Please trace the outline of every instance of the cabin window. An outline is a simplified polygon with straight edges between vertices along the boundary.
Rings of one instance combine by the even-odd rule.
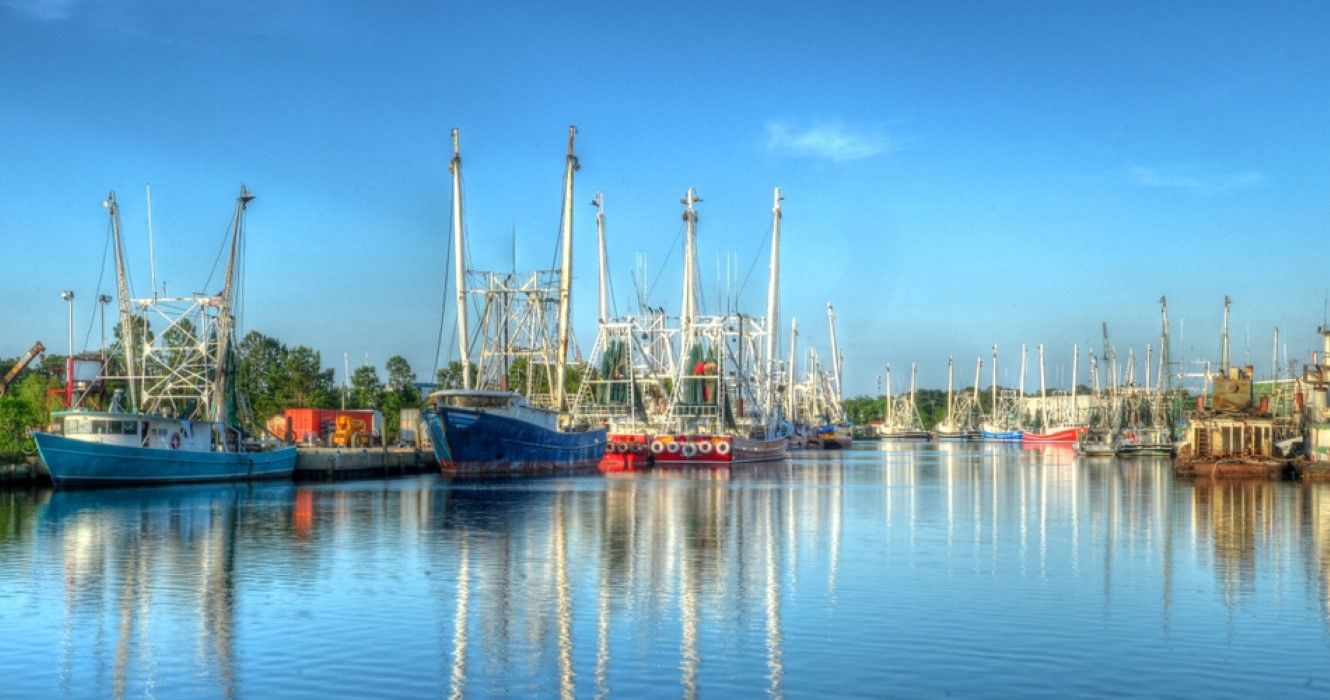
[[[98,435],[106,433],[107,421],[95,420],[92,423],[92,434]]]
[[[122,433],[126,435],[137,435],[137,421],[122,421]]]
[[[511,396],[492,396],[460,395],[458,396],[450,396],[443,398],[446,406],[459,408],[504,408],[508,406]]]

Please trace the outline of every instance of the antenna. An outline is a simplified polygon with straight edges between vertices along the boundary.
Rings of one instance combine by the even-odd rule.
[[[150,265],[150,279],[154,299],[157,295],[156,287],[155,264],[155,255],[154,234],[152,214],[152,205],[150,184],[145,185],[147,210],[147,221],[149,245]]]

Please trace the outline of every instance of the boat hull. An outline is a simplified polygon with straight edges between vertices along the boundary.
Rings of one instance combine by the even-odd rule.
[[[985,441],[1016,442],[1023,440],[1024,432],[1020,430],[1002,431],[998,431],[980,430],[981,439]]]
[[[509,417],[461,408],[444,407],[422,412],[422,417],[430,433],[436,460],[443,474],[457,476],[507,476],[592,471],[598,468],[606,450],[607,434],[604,428],[582,431],[563,432]]]
[[[1177,475],[1186,476],[1224,478],[1257,478],[1280,479],[1291,475],[1293,471],[1291,462],[1276,460],[1264,460],[1235,456],[1224,458],[1205,457],[1197,458],[1178,458],[1174,464],[1174,470]]]
[[[1048,433],[1040,433],[1024,432],[1022,438],[1023,442],[1030,443],[1073,443],[1077,442],[1079,436],[1086,432],[1086,428],[1076,427],[1072,427],[1053,431]]]
[[[652,439],[651,448],[654,464],[659,467],[698,466],[721,466],[733,464],[777,461],[785,457],[789,441],[785,436],[769,439],[756,439],[727,435],[714,436],[706,435],[658,435]]]
[[[652,456],[649,450],[650,437],[644,433],[612,433],[608,435],[605,452],[599,464],[600,471],[630,471],[649,468],[652,463]]]
[[[932,436],[928,431],[920,430],[906,430],[902,431],[889,432],[880,434],[881,440],[894,441],[911,441],[926,442],[931,440]]]
[[[107,444],[74,439],[50,433],[33,433],[38,450],[55,486],[63,488],[82,487],[238,481],[291,478],[296,463],[296,447],[290,446],[270,451],[250,452],[203,452]]]

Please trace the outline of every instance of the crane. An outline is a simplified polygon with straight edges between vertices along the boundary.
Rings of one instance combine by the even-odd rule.
[[[46,349],[43,343],[38,341],[8,370],[0,380],[0,396],[4,395],[12,381],[30,364],[32,360],[42,354]]]

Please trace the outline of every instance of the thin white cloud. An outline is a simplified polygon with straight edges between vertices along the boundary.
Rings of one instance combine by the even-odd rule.
[[[42,21],[62,21],[68,19],[72,16],[74,7],[78,4],[79,0],[6,0],[6,4],[12,9],[31,19]]]
[[[1131,168],[1129,175],[1132,182],[1137,185],[1148,188],[1186,191],[1209,195],[1217,195],[1264,184],[1265,176],[1261,173],[1254,171],[1223,173],[1196,174],[1187,169],[1164,170],[1144,167]]]
[[[820,123],[807,126],[800,126],[784,121],[772,121],[765,125],[767,147],[770,151],[785,155],[819,158],[835,161],[845,161],[869,158],[893,149],[895,144],[884,134],[879,131],[868,129],[856,129],[838,121]]]

